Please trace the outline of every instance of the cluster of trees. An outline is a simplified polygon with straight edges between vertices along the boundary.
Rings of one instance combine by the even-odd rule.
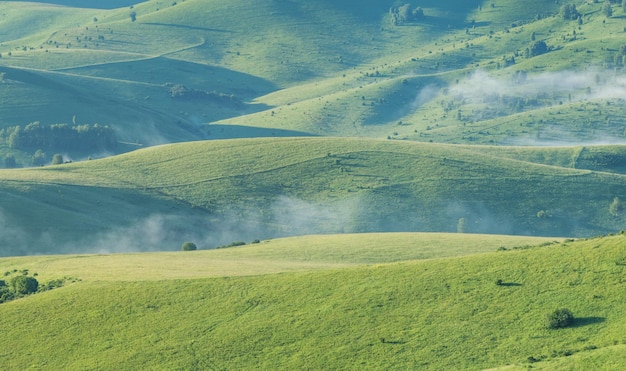
[[[622,8],[625,12],[626,10],[626,0],[606,0],[603,5],[602,9],[602,13],[607,17],[611,17],[613,14],[612,4],[619,4],[621,1]]]
[[[400,25],[406,23],[414,22],[418,21],[424,17],[424,12],[421,7],[417,7],[413,8],[409,2],[399,7],[392,7],[389,11],[391,19],[391,23],[394,25]]]
[[[574,20],[578,19],[581,15],[576,8],[576,5],[572,4],[566,4],[561,6],[560,10],[560,14],[563,19],[568,20]]]
[[[55,124],[47,126],[43,125],[38,122],[34,122],[27,125],[23,128],[20,126],[9,127],[0,130],[0,140],[2,140],[12,149],[33,149],[63,151],[107,151],[114,150],[119,143],[114,130],[108,126],[96,124],[92,125],[87,124],[71,126],[67,124]]]
[[[39,283],[34,277],[23,275],[18,275],[13,277],[7,282],[3,280],[0,280],[0,303],[2,303],[32,294],[38,291]]]
[[[5,272],[4,276],[9,278],[4,280],[0,280],[0,303],[2,303],[20,298],[29,295],[50,290],[61,287],[68,281],[72,282],[76,282],[78,279],[67,277],[59,279],[55,279],[41,285],[36,278],[29,275],[28,269],[25,269],[20,271],[14,270],[11,272]]]
[[[572,4],[565,4],[561,6],[559,13],[563,19],[568,20],[577,20],[582,24],[582,17],[576,8],[576,5]],[[626,0],[606,0],[603,4],[601,11],[607,17],[611,17],[613,14],[612,4],[617,4],[621,2],[622,7],[626,12]],[[594,2],[599,2],[596,0],[594,0]]]
[[[531,43],[531,44],[525,51],[525,57],[528,58],[536,56],[547,53],[549,49],[548,45],[542,40],[538,40],[540,41],[535,41]]]
[[[173,98],[195,100],[207,100],[222,104],[226,104],[238,106],[241,104],[241,100],[234,95],[221,93],[214,91],[210,91],[194,89],[189,88],[182,84],[166,84],[169,88],[169,95]]]

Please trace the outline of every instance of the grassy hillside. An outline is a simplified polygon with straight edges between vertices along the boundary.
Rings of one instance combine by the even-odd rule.
[[[75,255],[53,255],[3,258],[0,262],[0,271],[23,270],[25,266],[31,271],[49,279],[60,279],[70,274],[84,281],[135,281],[173,279],[192,279],[205,277],[244,276],[319,269],[340,268],[359,265],[460,256],[494,251],[504,248],[512,249],[531,245],[556,243],[559,239],[526,236],[470,235],[431,233],[363,233],[365,234],[313,235],[267,240],[242,247],[202,251],[185,254],[174,252],[123,254]]]
[[[608,16],[601,1],[576,4],[579,15],[566,20],[559,12],[564,4],[550,0],[329,1],[153,0],[144,2],[51,0],[43,3],[0,1],[0,168],[30,167],[58,152],[69,164],[22,169],[0,169],[0,256],[32,255],[0,259],[3,284],[26,272],[45,285],[63,281],[65,286],[0,304],[0,327],[4,328],[0,362],[6,369],[434,369],[625,369],[624,234],[576,241],[562,238],[604,235],[625,229],[626,157],[624,115],[626,47],[625,11],[616,3]],[[77,146],[78,129],[51,145],[25,126],[36,121],[42,124],[103,125],[113,128],[118,146]],[[550,331],[544,324],[546,313],[566,306],[577,317],[571,328]],[[176,252],[184,241],[194,241],[202,251]],[[239,248],[211,249],[239,241],[250,243]]]
[[[199,142],[153,147],[105,159],[31,169],[3,170],[0,175],[4,197],[2,208],[5,254],[152,250],[157,249],[178,249],[183,241],[192,239],[206,249],[239,240],[249,241],[280,236],[325,233],[416,231],[488,233],[557,236],[591,236],[624,229],[623,211],[619,207],[611,214],[610,205],[616,197],[624,199],[622,170],[619,166],[623,147],[547,148],[513,148],[465,146],[364,139],[330,138],[266,138]]]
[[[3,337],[8,345],[0,354],[4,367],[133,369],[138,368],[261,368],[265,369],[324,368],[361,368],[483,369],[511,365],[513,369],[524,367],[587,367],[607,369],[624,368],[623,347],[626,319],[622,310],[624,275],[624,236],[617,236],[534,248],[492,252],[470,256],[317,270],[238,277],[232,274],[211,278],[180,279],[189,256],[196,254],[203,260],[223,253],[219,251],[144,256],[147,268],[157,260],[174,269],[162,272],[161,280],[141,279],[143,266],[120,272],[121,281],[108,273],[107,257],[40,257],[0,260],[1,267],[28,269],[42,281],[58,275],[77,277],[92,271],[83,281],[0,305],[0,322],[6,330]],[[562,306],[570,309],[577,318],[572,328],[549,330],[543,325],[546,314]],[[350,254],[350,247],[331,238],[317,246],[337,246],[337,250]],[[246,247],[227,252],[242,258],[241,270],[250,257]],[[307,243],[301,239],[291,241],[295,244]],[[445,245],[446,236],[438,236]],[[206,276],[213,275],[208,266]]]
[[[7,37],[0,47],[0,72],[6,73],[0,91],[4,104],[0,109],[0,126],[25,125],[34,120],[47,124],[72,121],[107,124],[118,129],[121,141],[153,144],[194,139],[293,135],[298,134],[352,136],[460,143],[509,144],[589,143],[622,140],[624,129],[621,123],[623,87],[622,68],[615,58],[626,41],[620,19],[623,11],[615,5],[613,18],[602,15],[601,4],[579,4],[583,24],[557,16],[561,5],[549,0],[481,2],[472,4],[455,0],[419,2],[425,16],[417,21],[393,25],[388,9],[402,5],[397,2],[366,1],[355,7],[348,3],[267,1],[253,6],[241,0],[227,2],[188,0],[167,4],[155,1],[109,10],[35,5],[18,2],[3,2],[0,8],[7,20],[0,29]],[[549,52],[539,56],[525,56],[533,38],[547,42]],[[184,86],[190,94],[172,98],[172,86]],[[205,92],[232,97],[234,101],[215,100]],[[520,70],[528,79],[520,81]],[[32,78],[22,78],[27,71]]]

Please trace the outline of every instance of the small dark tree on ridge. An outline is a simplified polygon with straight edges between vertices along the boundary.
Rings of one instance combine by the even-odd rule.
[[[184,251],[193,251],[197,250],[197,246],[192,242],[185,242],[184,244],[183,242],[181,249]]]

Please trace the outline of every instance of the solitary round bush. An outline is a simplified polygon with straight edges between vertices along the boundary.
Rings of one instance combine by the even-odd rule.
[[[197,246],[192,242],[184,242],[181,248],[184,251],[192,251],[197,250]]]
[[[572,325],[574,321],[574,317],[572,313],[569,309],[565,308],[561,308],[554,311],[547,315],[546,320],[546,326],[550,329],[564,328]]]
[[[21,275],[20,276],[16,276],[12,278],[10,282],[10,286],[13,292],[20,295],[26,295],[37,292],[38,287],[39,283],[35,278]]]

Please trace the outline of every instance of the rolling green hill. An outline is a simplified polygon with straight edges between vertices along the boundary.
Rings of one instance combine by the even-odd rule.
[[[588,1],[572,4],[551,0],[289,1],[201,0],[0,2],[0,271],[0,326],[3,330],[2,369],[403,369],[460,370],[576,369],[613,370],[626,368],[624,295],[626,243],[625,183],[626,11],[622,5]],[[557,330],[545,328],[546,314],[567,307],[576,317],[571,327]],[[38,293],[21,298],[16,283],[25,275],[40,282]],[[201,251],[179,252],[185,241],[194,241]]]
[[[620,58],[616,58],[626,41],[621,20],[623,11],[615,5],[612,18],[601,14],[602,4],[579,4],[582,24],[558,16],[561,5],[549,0],[481,2],[473,4],[455,0],[419,2],[425,17],[408,23],[391,24],[390,8],[403,5],[399,2],[364,1],[356,7],[349,3],[292,1],[268,1],[252,6],[244,0],[230,2],[187,0],[167,4],[155,0],[116,9],[97,9],[50,6],[5,1],[0,6],[3,13],[0,73],[5,73],[0,95],[5,103],[0,108],[0,126],[25,125],[35,120],[47,124],[70,122],[106,124],[115,127],[122,141],[147,145],[195,139],[300,135],[354,136],[459,143],[507,144],[598,143],[623,140],[624,128],[620,121],[624,88]],[[550,52],[536,56],[525,56],[533,38],[545,41]],[[187,94],[172,96],[172,88],[184,86]],[[211,93],[234,98],[228,105]]]
[[[0,176],[3,194],[2,215],[4,255],[31,253],[169,250],[178,249],[183,241],[192,240],[207,248],[239,241],[249,241],[280,236],[323,233],[431,231],[585,237],[617,231],[624,227],[624,217],[620,204],[611,212],[611,205],[615,198],[625,199],[621,161],[624,148],[615,146],[568,148],[463,146],[367,139],[333,138],[263,138],[197,142],[153,147],[105,159],[28,169],[2,170]]]
[[[423,242],[434,237],[441,247],[461,241],[457,235],[404,235],[355,237],[355,241],[375,239],[380,252],[390,247],[394,249],[362,264],[361,252],[339,235],[266,242],[253,246],[223,250],[135,255],[2,258],[0,267],[8,272],[27,269],[42,282],[59,277],[72,277],[75,283],[0,305],[0,320],[6,345],[0,355],[4,367],[11,369],[35,368],[48,369],[134,369],[138,368],[183,369],[195,368],[212,369],[292,369],[296,368],[387,369],[403,368],[438,369],[536,368],[549,369],[589,368],[598,369],[618,369],[626,366],[623,349],[626,318],[622,309],[624,285],[624,239],[622,235],[512,250],[514,242],[481,235],[484,245],[501,246],[500,251],[436,259],[442,249],[430,256],[435,259],[384,262],[417,258]],[[573,327],[555,330],[545,329],[545,315],[562,306],[571,310],[576,318]],[[215,273],[211,260],[226,261],[230,270]],[[256,272],[251,266],[264,264],[269,256],[276,265]],[[127,258],[131,269],[110,270]],[[326,266],[297,265],[301,262],[325,262]],[[335,257],[327,258],[326,250],[335,250]],[[159,278],[151,275],[153,269],[159,271]]]

